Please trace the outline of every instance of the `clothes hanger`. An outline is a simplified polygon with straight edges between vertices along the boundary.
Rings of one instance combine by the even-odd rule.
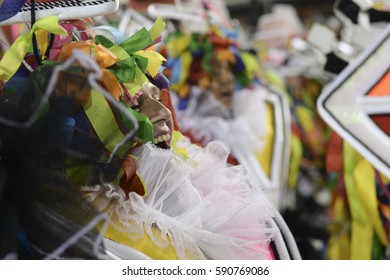
[[[213,24],[229,28],[233,28],[229,20],[222,17],[222,15],[215,12],[204,7],[200,7],[190,3],[189,5],[154,4],[150,4],[147,9],[147,14],[152,18],[156,18],[160,15],[163,19],[172,20],[178,20],[184,25],[183,28],[188,30],[186,32],[203,32],[208,30],[210,24]]]
[[[333,11],[336,16],[342,23],[344,27],[341,33],[342,40],[361,50],[369,46],[372,41],[381,33],[386,25],[390,20],[390,11],[381,11],[374,9],[372,1],[360,0],[337,0],[334,5]]]
[[[135,250],[110,241],[103,237],[103,235],[109,222],[108,217],[104,214],[97,214],[89,221],[85,225],[81,226],[68,238],[62,242],[62,244],[52,251],[47,253],[40,250],[40,248],[34,244],[34,249],[43,255],[45,259],[63,259],[62,254],[81,240],[87,243],[91,244],[91,249],[95,256],[101,259],[148,259]],[[0,122],[6,125],[13,127],[28,128],[37,118],[37,114],[41,113],[43,108],[51,95],[58,80],[60,72],[67,70],[75,64],[84,68],[88,73],[87,80],[93,89],[102,94],[107,99],[111,100],[111,106],[115,107],[123,113],[128,119],[132,121],[134,129],[129,132],[125,139],[132,138],[138,127],[138,123],[132,115],[128,111],[123,109],[123,106],[113,99],[112,95],[99,86],[96,81],[102,77],[102,72],[100,68],[96,63],[93,58],[76,49],[70,59],[54,68],[44,95],[39,105],[30,119],[23,123],[5,119],[0,116]],[[102,221],[104,224],[96,236],[88,237],[92,230]],[[122,142],[117,144],[116,150],[121,146]],[[116,154],[114,149],[112,155]]]
[[[115,12],[119,6],[119,0],[37,0],[35,6],[36,20],[49,16],[58,16],[59,20],[68,20],[85,18],[98,16]],[[1,22],[0,25],[8,25],[16,23],[27,23],[31,21],[32,3],[28,0],[18,1],[18,4],[23,1],[23,5],[15,15]],[[14,7],[12,11],[16,11]]]
[[[102,71],[93,59],[93,58],[80,51],[76,49],[77,50],[73,50],[73,55],[66,61],[61,65],[57,66],[57,67],[51,76],[55,78],[52,78],[49,83],[45,95],[51,95],[53,91],[58,78],[59,72],[68,68],[76,62],[80,65],[87,70],[91,71],[88,76],[88,81],[92,89],[94,89],[103,95],[107,100],[112,105],[117,109],[123,113],[132,123],[133,129],[127,133],[123,139],[117,144],[112,152],[109,157],[108,162],[110,162],[113,158],[120,147],[133,138],[135,134],[139,127],[138,121],[129,111],[124,109],[122,105],[116,101],[114,97],[108,92],[104,89],[98,85],[97,81],[102,77]]]
[[[129,7],[127,7],[118,25],[118,29],[127,37],[133,34],[141,28],[144,27],[148,29],[152,27],[153,25],[153,21],[148,18],[137,11]]]
[[[4,52],[8,49],[9,45],[8,39],[7,38],[4,33],[2,29],[0,27],[0,45],[2,52]]]
[[[280,154],[278,153],[274,155],[272,160],[274,163],[272,171],[274,175],[275,180],[279,180],[279,185],[275,185],[279,187],[279,189],[277,192],[278,200],[277,204],[278,206],[278,210],[284,210],[286,206],[286,193],[288,181],[289,166],[290,158],[291,136],[291,114],[288,97],[285,93],[273,86],[269,85],[265,86],[269,92],[269,94],[275,96],[274,118],[280,118],[277,125],[280,125],[280,128],[275,131],[282,135],[277,138],[279,139],[278,143],[281,145],[281,149]]]
[[[88,83],[90,84],[91,88],[102,94],[108,101],[113,106],[120,111],[131,121],[133,129],[127,133],[123,139],[118,143],[117,143],[108,160],[109,163],[113,158],[120,147],[126,142],[133,138],[139,126],[137,121],[133,115],[128,111],[124,109],[122,105],[116,101],[112,95],[104,89],[98,85],[97,81],[101,78],[102,72],[100,68],[93,59],[80,51],[74,50],[72,57],[70,58],[62,64],[55,67],[43,97],[32,115],[25,122],[21,122],[13,120],[0,116],[0,123],[11,127],[24,128],[29,128],[38,118],[42,111],[48,103],[51,95],[53,94],[60,72],[67,69],[76,62],[89,72],[88,79]]]
[[[260,97],[262,102],[271,106],[273,115],[274,129],[274,134],[272,148],[272,153],[270,163],[270,175],[268,176],[259,162],[254,153],[250,153],[243,147],[238,147],[232,146],[232,152],[237,159],[246,169],[256,184],[263,187],[269,195],[274,203],[277,209],[285,208],[284,194],[287,183],[287,178],[290,154],[290,112],[287,98],[285,94],[276,90],[275,88],[267,87],[262,85],[249,90]],[[237,105],[237,102],[232,103]]]
[[[285,221],[281,215],[280,212],[276,211],[276,215],[274,218],[275,223],[280,230],[281,233],[286,247],[287,248],[292,260],[302,260],[302,258],[298,248],[297,244],[293,235]]]
[[[9,25],[17,23],[29,23],[32,27],[37,20],[52,16],[57,16],[58,20],[63,20],[82,19],[115,12],[119,6],[119,0],[26,0],[22,1],[17,1],[18,6],[12,5],[12,13],[15,15],[1,22],[0,21],[0,26]],[[40,64],[42,59],[36,37],[36,31],[32,35],[32,40],[34,53],[37,63]],[[54,34],[50,35],[49,50],[54,40]],[[20,8],[20,4],[24,5],[16,13],[16,8]],[[4,12],[2,9],[0,12]]]
[[[319,97],[317,101],[317,107],[320,115],[328,125],[338,133],[343,139],[349,143],[375,167],[387,177],[390,177],[390,154],[386,151],[390,151],[389,131],[383,124],[389,117],[390,111],[389,109],[390,99],[388,87],[390,77],[389,72],[389,66],[388,54],[390,51],[390,25],[389,23],[380,37],[351,63],[347,67],[326,89]]]

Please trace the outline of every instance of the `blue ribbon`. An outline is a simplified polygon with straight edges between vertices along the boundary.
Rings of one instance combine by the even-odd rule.
[[[0,8],[0,22],[2,22],[14,16],[19,12],[26,1],[27,0],[4,0],[4,1]]]

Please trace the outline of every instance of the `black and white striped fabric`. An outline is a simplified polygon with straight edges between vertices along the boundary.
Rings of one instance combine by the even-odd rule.
[[[38,0],[35,4],[36,19],[42,18],[46,16],[57,15],[60,20],[64,20],[77,19],[96,16],[113,13],[119,8],[119,0],[55,0],[47,2],[41,2]],[[32,7],[30,3],[25,3],[20,10],[20,12],[11,18],[5,21],[0,23],[0,25],[7,25],[15,23],[28,22],[30,21],[30,15]]]

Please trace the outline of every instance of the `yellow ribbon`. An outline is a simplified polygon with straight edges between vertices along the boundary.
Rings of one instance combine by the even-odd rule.
[[[291,143],[290,148],[291,146],[290,159],[290,164],[288,174],[288,186],[291,188],[295,188],[297,184],[298,180],[300,165],[303,155],[303,146],[301,141],[299,137],[293,134],[291,136]]]
[[[123,84],[126,88],[129,94],[134,97],[136,94],[142,87],[145,84],[149,81],[148,79],[142,71],[137,67],[135,69],[135,77],[133,82],[129,83],[125,83]]]
[[[134,52],[134,54],[129,54],[122,46],[118,45],[113,46],[108,49],[117,56],[120,60],[124,60],[128,59],[132,56],[137,56],[142,57],[147,59],[146,71],[154,78],[158,73],[162,64],[166,59],[159,53],[155,51],[149,49],[141,50]],[[133,96],[140,90],[143,85],[149,81],[149,80],[139,67],[135,67],[135,76],[133,81],[124,83],[124,85],[131,96]],[[159,37],[165,28],[166,25],[159,16],[149,31],[150,36],[153,42]]]
[[[256,157],[259,163],[260,163],[264,170],[267,175],[270,176],[271,170],[272,157],[274,150],[274,140],[275,134],[274,121],[274,109],[272,105],[270,104],[266,104],[266,130],[265,145],[263,149],[257,153],[256,152]]]
[[[348,201],[350,206],[350,211],[352,220],[351,237],[351,259],[360,260],[371,260],[373,234],[374,232],[369,220],[368,216],[362,204],[356,184],[354,173],[356,167],[361,159],[361,156],[346,142],[344,142],[344,179],[348,197]]]
[[[175,58],[181,54],[188,48],[191,41],[191,38],[187,36],[181,36],[179,37],[174,39],[168,42],[166,46],[168,51],[168,56],[173,57]]]
[[[4,55],[4,56],[0,63],[0,80],[8,80],[16,73],[23,61],[32,44],[32,39],[34,32],[37,36],[38,42],[41,47],[47,48],[47,36],[46,32],[61,35],[67,35],[67,33],[59,24],[57,16],[49,16],[39,20],[33,25],[31,30],[27,33],[21,35],[16,40],[10,47]],[[42,48],[42,53],[44,50]]]
[[[330,233],[330,237],[328,241],[327,255],[328,259],[333,260],[345,260],[350,259],[351,250],[350,245],[351,241],[348,230],[346,230],[348,225],[347,226],[346,220],[348,215],[346,210],[347,208],[342,195],[336,195],[333,210],[334,214],[333,215],[334,223],[328,226],[328,229]]]
[[[162,33],[166,26],[165,22],[164,22],[160,16],[158,16],[155,22],[149,31],[149,32],[151,36],[152,40],[156,40]]]
[[[135,52],[135,55],[141,56],[148,59],[147,70],[152,77],[154,77],[157,75],[162,64],[162,63],[167,60],[159,53],[155,51],[149,50],[142,50]]]
[[[148,63],[146,69],[153,77],[157,75],[160,68],[162,64],[166,59],[160,54],[154,51],[146,50],[141,50],[134,53],[134,54],[148,59]],[[140,89],[143,85],[149,81],[143,72],[137,67],[135,69],[135,74],[134,81],[130,83],[124,83],[124,85],[131,96],[134,96]],[[130,58],[130,56],[120,45],[116,45],[108,49],[113,53],[120,59],[118,60],[124,60]]]
[[[87,103],[83,105],[84,110],[93,127],[96,134],[107,150],[112,153],[118,144],[124,140],[125,136],[122,132],[118,126],[116,122],[116,118],[109,104],[102,94],[93,89],[91,91],[91,96]],[[119,148],[118,153],[119,157],[123,157],[132,148],[134,143],[130,142],[127,142]]]
[[[247,74],[250,81],[252,81],[255,77],[260,75],[259,72],[260,71],[259,67],[259,63],[255,56],[251,54],[248,52],[241,52],[241,57],[245,66],[245,71]]]
[[[363,206],[366,211],[370,223],[374,229],[380,240],[383,245],[387,245],[388,243],[386,235],[380,215],[375,183],[375,172],[373,167],[367,160],[363,159],[358,163],[355,169],[354,174],[357,189]]]

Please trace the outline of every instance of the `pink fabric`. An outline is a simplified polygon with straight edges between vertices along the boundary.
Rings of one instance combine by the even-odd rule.
[[[72,42],[72,32],[76,31],[80,32],[80,39],[84,41],[89,39],[94,36],[93,30],[89,29],[89,28],[85,22],[81,20],[75,20],[73,21],[65,21],[61,23],[61,26],[66,30],[69,35],[66,36],[62,35],[56,35],[55,37],[53,46],[50,52],[49,59],[52,60],[58,60],[59,55],[63,46],[68,43]]]

